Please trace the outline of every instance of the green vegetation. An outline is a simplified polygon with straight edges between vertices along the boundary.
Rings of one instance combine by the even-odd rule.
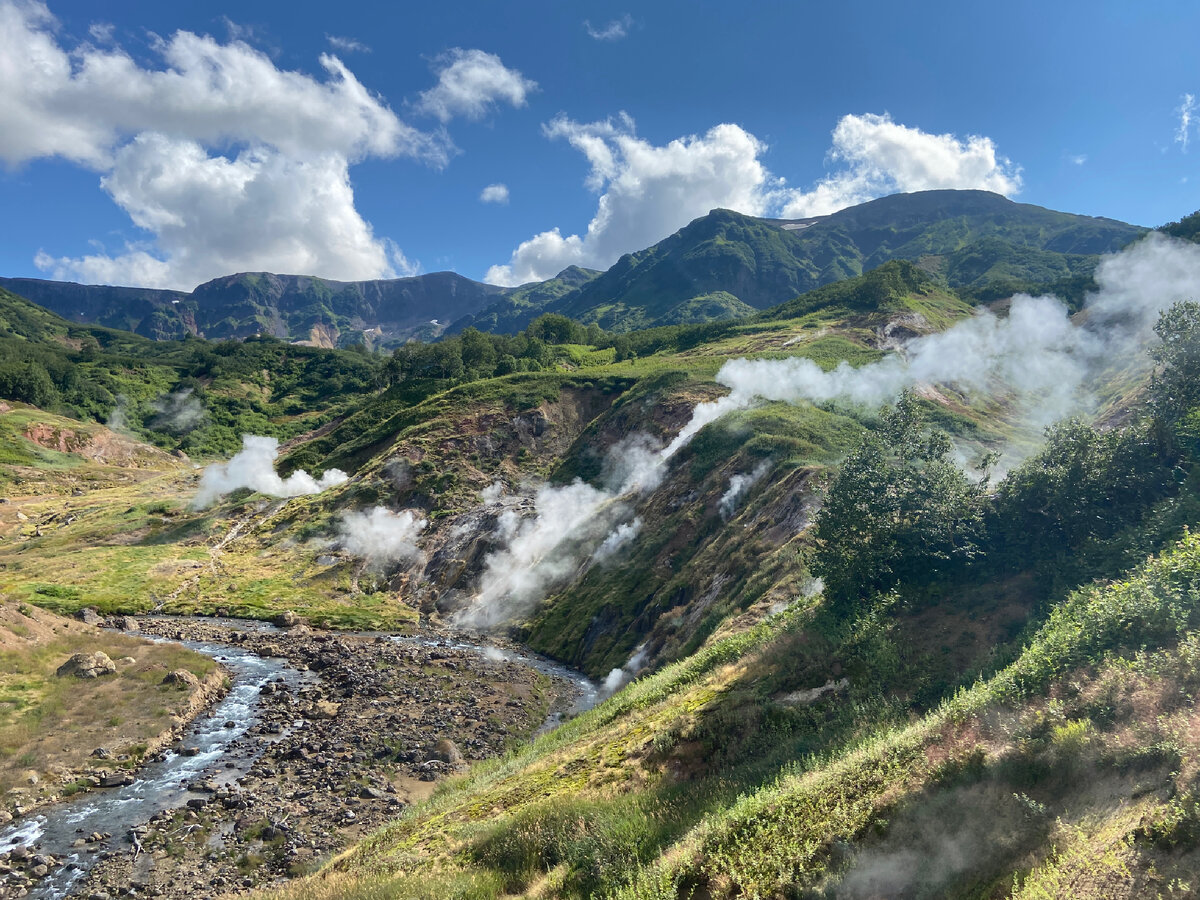
[[[161,684],[165,672],[184,668],[203,680],[218,668],[213,659],[175,645],[153,643],[120,634],[98,632],[24,604],[17,605],[4,598],[0,600],[0,787],[8,800],[19,799],[13,790],[28,800],[45,791],[60,790],[48,776],[60,767],[71,772],[96,763],[88,758],[93,748],[102,745],[114,750],[113,766],[146,753],[146,743],[171,727],[161,713],[173,714],[187,704],[188,695],[174,686]],[[56,676],[55,671],[74,653],[103,651],[117,663],[117,673],[95,679]],[[33,789],[24,776],[32,768],[45,784]],[[67,782],[64,793],[76,793],[89,783]]]
[[[1149,381],[1130,367],[1097,388],[1107,401],[1104,428],[1076,419],[1048,429],[1043,447],[992,484],[985,452],[1011,436],[1006,402],[927,385],[882,412],[811,403],[762,403],[712,421],[671,459],[656,490],[617,498],[642,529],[616,556],[570,558],[546,599],[513,626],[516,637],[595,676],[635,679],[597,708],[460,776],[315,875],[274,891],[286,898],[607,897],[1111,896],[1119,878],[1130,896],[1188,896],[1200,861],[1200,756],[1193,699],[1200,687],[1200,477],[1200,306],[1184,302],[1162,316]],[[17,502],[0,507],[0,587],[30,608],[226,612],[265,618],[289,608],[319,625],[402,629],[419,616],[444,623],[469,598],[485,560],[528,509],[529,484],[602,483],[611,451],[636,434],[661,444],[680,431],[698,404],[724,395],[714,375],[727,358],[805,356],[825,368],[876,361],[894,342],[950,326],[997,285],[1029,277],[1085,285],[1094,255],[1129,236],[1125,226],[1020,208],[1025,224],[973,218],[1014,206],[987,195],[942,224],[859,212],[838,222],[879,265],[746,318],[614,334],[529,299],[510,313],[538,312],[518,335],[498,336],[468,326],[441,343],[411,342],[385,358],[314,354],[313,388],[351,372],[337,361],[358,357],[372,385],[347,383],[338,415],[288,449],[281,470],[345,468],[354,478],[322,494],[277,501],[240,491],[205,512],[185,507],[196,474],[152,448],[129,479],[78,452],[69,421],[19,406],[0,417],[0,470],[11,472]],[[420,563],[371,566],[339,545],[341,515],[378,504],[426,519]],[[237,383],[253,385],[255,360],[286,371],[293,348],[267,339],[225,356],[196,340]],[[734,269],[751,264],[732,213],[703,253]],[[699,283],[682,299],[732,305]],[[792,232],[752,219],[775,235],[812,236],[822,223]],[[954,459],[984,456],[968,477]],[[638,259],[622,261],[633,291]],[[613,321],[642,313],[610,305]],[[194,390],[213,395],[211,371]],[[301,378],[283,396],[307,396]]]
[[[361,353],[294,346],[271,338],[211,343],[197,339],[158,342],[104,328],[76,326],[0,288],[0,399],[17,400],[87,421],[109,422],[163,448],[180,449],[197,456],[229,455],[240,446],[242,434],[247,432],[287,438],[324,424],[356,398],[374,393],[380,363]]]

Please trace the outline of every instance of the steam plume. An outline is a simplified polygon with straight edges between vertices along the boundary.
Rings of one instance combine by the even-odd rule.
[[[417,537],[427,524],[426,520],[416,518],[412,512],[407,510],[397,513],[383,507],[377,506],[366,512],[349,512],[344,515],[340,524],[340,535],[342,547],[352,554],[365,558],[370,564],[381,567],[397,562],[412,562],[424,557],[416,543]]]
[[[634,651],[627,662],[621,667],[612,669],[606,677],[601,686],[600,696],[605,698],[615,693],[636,676],[640,670],[644,667],[648,657],[647,645],[643,642]]]
[[[176,434],[183,434],[203,424],[207,418],[207,413],[202,403],[193,396],[193,389],[188,388],[162,395],[151,403],[156,412],[150,424],[155,430],[163,430]]]
[[[290,497],[317,493],[348,481],[348,475],[337,469],[329,469],[317,480],[305,471],[297,471],[284,480],[275,472],[274,463],[278,453],[279,440],[272,437],[243,435],[243,449],[227,462],[212,464],[205,469],[193,504],[196,509],[205,508],[221,496],[241,488],[246,488],[275,497]]]
[[[610,449],[603,470],[603,487],[596,488],[578,479],[565,486],[543,485],[534,495],[535,516],[521,517],[515,510],[506,510],[499,519],[496,535],[502,547],[486,556],[478,589],[471,605],[457,616],[458,625],[485,629],[526,614],[555,587],[577,574],[588,561],[607,561],[637,535],[641,522],[629,521],[631,500],[658,487],[669,456],[647,436],[638,434],[625,439]],[[495,498],[498,490],[493,486],[486,495]]]
[[[731,477],[728,488],[719,501],[718,506],[721,517],[726,521],[732,517],[746,493],[766,474],[770,467],[769,461],[763,460],[749,473],[739,473]]]
[[[796,357],[780,360],[730,360],[718,371],[717,380],[731,389],[730,395],[699,407],[686,432],[698,421],[708,422],[733,409],[748,406],[759,400],[838,402],[871,407],[893,400],[903,389],[919,384],[950,384],[979,395],[1010,394],[1021,406],[1025,425],[1034,430],[1071,414],[1093,411],[1096,399],[1089,385],[1104,369],[1141,360],[1159,313],[1177,301],[1194,295],[1200,282],[1200,246],[1153,233],[1127,250],[1102,260],[1094,274],[1100,290],[1089,297],[1078,326],[1072,320],[1066,306],[1055,297],[1019,295],[1013,298],[1005,319],[985,310],[945,331],[911,340],[901,352],[856,369],[844,361],[827,373],[810,360]]]

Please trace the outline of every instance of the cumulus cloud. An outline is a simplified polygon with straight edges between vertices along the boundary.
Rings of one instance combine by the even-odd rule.
[[[1190,93],[1185,93],[1182,98],[1180,106],[1175,110],[1180,118],[1175,137],[1176,143],[1180,144],[1181,150],[1186,153],[1189,144],[1193,113],[1195,109],[1195,96]]]
[[[233,158],[209,155],[199,143],[144,132],[118,151],[111,171],[100,179],[102,187],[138,226],[155,234],[157,254],[133,245],[120,255],[95,254],[74,258],[40,255],[35,262],[53,277],[93,283],[121,283],[189,289],[222,273],[260,270],[315,275],[344,280],[390,277],[409,268],[409,262],[388,242],[377,237],[355,209],[346,156],[334,153],[299,158],[263,147],[248,149]]]
[[[998,154],[994,142],[988,137],[970,136],[962,140],[951,134],[934,135],[894,122],[888,114],[845,115],[833,130],[833,143],[827,158],[838,167],[809,190],[785,189],[778,196],[783,217],[805,217],[823,215],[890,193],[943,189],[980,189],[1008,195],[1018,192],[1021,186],[1020,168]]]
[[[326,39],[333,48],[344,53],[370,53],[373,48],[363,43],[348,37],[327,34]]]
[[[281,498],[313,494],[348,481],[347,474],[337,469],[329,469],[318,479],[301,469],[284,480],[274,469],[279,445],[277,438],[251,435],[243,435],[243,449],[227,462],[211,464],[204,471],[192,506],[198,509],[205,508],[222,496],[242,488],[248,488],[259,493]]]
[[[557,227],[521,243],[507,265],[493,266],[485,275],[486,282],[513,285],[549,278],[571,264],[606,269],[622,254],[651,244],[715,207],[726,207],[757,215],[767,210],[768,173],[758,158],[766,146],[748,132],[734,124],[719,124],[702,135],[690,135],[659,147],[637,136],[632,119],[623,113],[615,119],[583,124],[560,115],[542,129],[549,138],[562,138],[583,154],[591,166],[586,185],[599,194],[598,208],[584,235],[563,235]]]
[[[524,77],[519,71],[507,68],[496,55],[477,49],[454,48],[436,58],[435,67],[439,81],[434,87],[421,93],[416,108],[445,122],[459,116],[471,119],[481,119],[493,110],[498,103],[504,102],[518,108],[526,105],[526,96],[537,89],[537,83]]]
[[[111,29],[100,29],[105,40],[68,47],[59,42],[56,22],[44,3],[0,0],[0,160],[12,165],[55,156],[103,173],[102,186],[151,237],[115,256],[101,254],[73,259],[42,253],[38,265],[55,276],[186,289],[207,278],[245,268],[362,278],[394,274],[391,251],[354,209],[348,166],[368,157],[410,157],[436,166],[446,164],[453,149],[443,133],[422,131],[402,121],[333,55],[320,56],[324,78],[279,69],[267,55],[237,39],[222,44],[210,36],[181,31],[151,45],[162,66],[148,68],[111,41]],[[271,228],[244,224],[254,220],[271,222]]]
[[[585,29],[590,37],[599,41],[617,41],[626,37],[633,24],[633,19],[631,15],[625,14],[599,28],[594,27],[589,20],[585,20],[583,24]]]
[[[798,217],[821,215],[890,193],[946,188],[974,188],[1010,195],[1020,189],[1020,169],[999,154],[990,138],[931,134],[893,122],[888,115],[846,115],[837,123],[828,157],[839,167],[808,190],[794,188],[769,172],[761,160],[767,145],[734,123],[718,124],[703,135],[684,136],[659,147],[637,136],[632,118],[623,113],[614,119],[582,124],[561,115],[543,127],[546,137],[563,139],[583,154],[591,167],[585,184],[598,195],[597,210],[584,234],[565,234],[556,226],[519,244],[507,264],[492,266],[484,276],[488,282],[509,286],[545,279],[572,264],[603,269],[612,265],[621,255],[651,245],[713,208],[724,207],[751,215]]]
[[[490,203],[502,205],[507,205],[509,201],[510,196],[508,187],[504,183],[489,184],[482,190],[479,198],[481,203]]]

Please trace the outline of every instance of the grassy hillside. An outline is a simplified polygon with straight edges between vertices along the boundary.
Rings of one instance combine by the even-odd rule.
[[[290,438],[333,420],[342,409],[375,391],[381,360],[364,353],[294,346],[271,338],[214,343],[192,338],[181,341],[155,341],[123,331],[76,325],[0,288],[0,398],[26,403],[91,422],[107,422],[137,438],[200,457],[235,452],[245,432]]]
[[[1193,714],[1186,696],[1197,687],[1199,545],[1190,537],[1121,582],[1076,593],[1035,632],[1012,662],[922,714],[911,716],[900,692],[879,676],[909,654],[894,625],[861,625],[854,656],[823,657],[829,643],[817,613],[805,604],[645,679],[509,759],[481,766],[311,879],[273,895],[291,898],[559,896],[684,897],[859,896],[1116,896],[1188,896],[1197,859]],[[838,667],[850,685],[811,701],[797,691]]]

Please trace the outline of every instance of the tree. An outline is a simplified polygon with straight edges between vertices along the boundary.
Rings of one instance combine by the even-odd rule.
[[[10,362],[0,365],[0,397],[27,403],[43,408],[51,406],[58,399],[58,392],[44,365],[31,360],[20,362]]]
[[[1154,450],[1154,439],[1144,424],[1102,432],[1076,418],[1048,427],[1044,449],[1011,471],[998,486],[994,502],[995,521],[991,529],[998,554],[1014,569],[1026,568],[1037,562],[1049,560],[1065,573],[1069,560],[1139,523],[1153,503],[1178,489],[1171,467]]]
[[[1162,313],[1154,329],[1161,342],[1151,350],[1151,354],[1156,366],[1150,385],[1150,406],[1155,419],[1158,435],[1165,451],[1170,452],[1176,449],[1177,431],[1184,419],[1200,405],[1200,303],[1193,301],[1179,301]]]
[[[817,547],[812,570],[825,581],[825,594],[834,606],[847,610],[887,592],[906,593],[947,578],[980,553],[987,474],[973,483],[950,458],[951,442],[943,432],[923,430],[916,399],[905,393],[892,411],[884,412],[879,430],[865,434],[830,486],[824,506],[817,517],[815,531]]]
[[[467,371],[476,377],[490,377],[495,371],[497,354],[492,339],[473,327],[469,327],[461,333],[458,339],[460,343],[462,362]]]

